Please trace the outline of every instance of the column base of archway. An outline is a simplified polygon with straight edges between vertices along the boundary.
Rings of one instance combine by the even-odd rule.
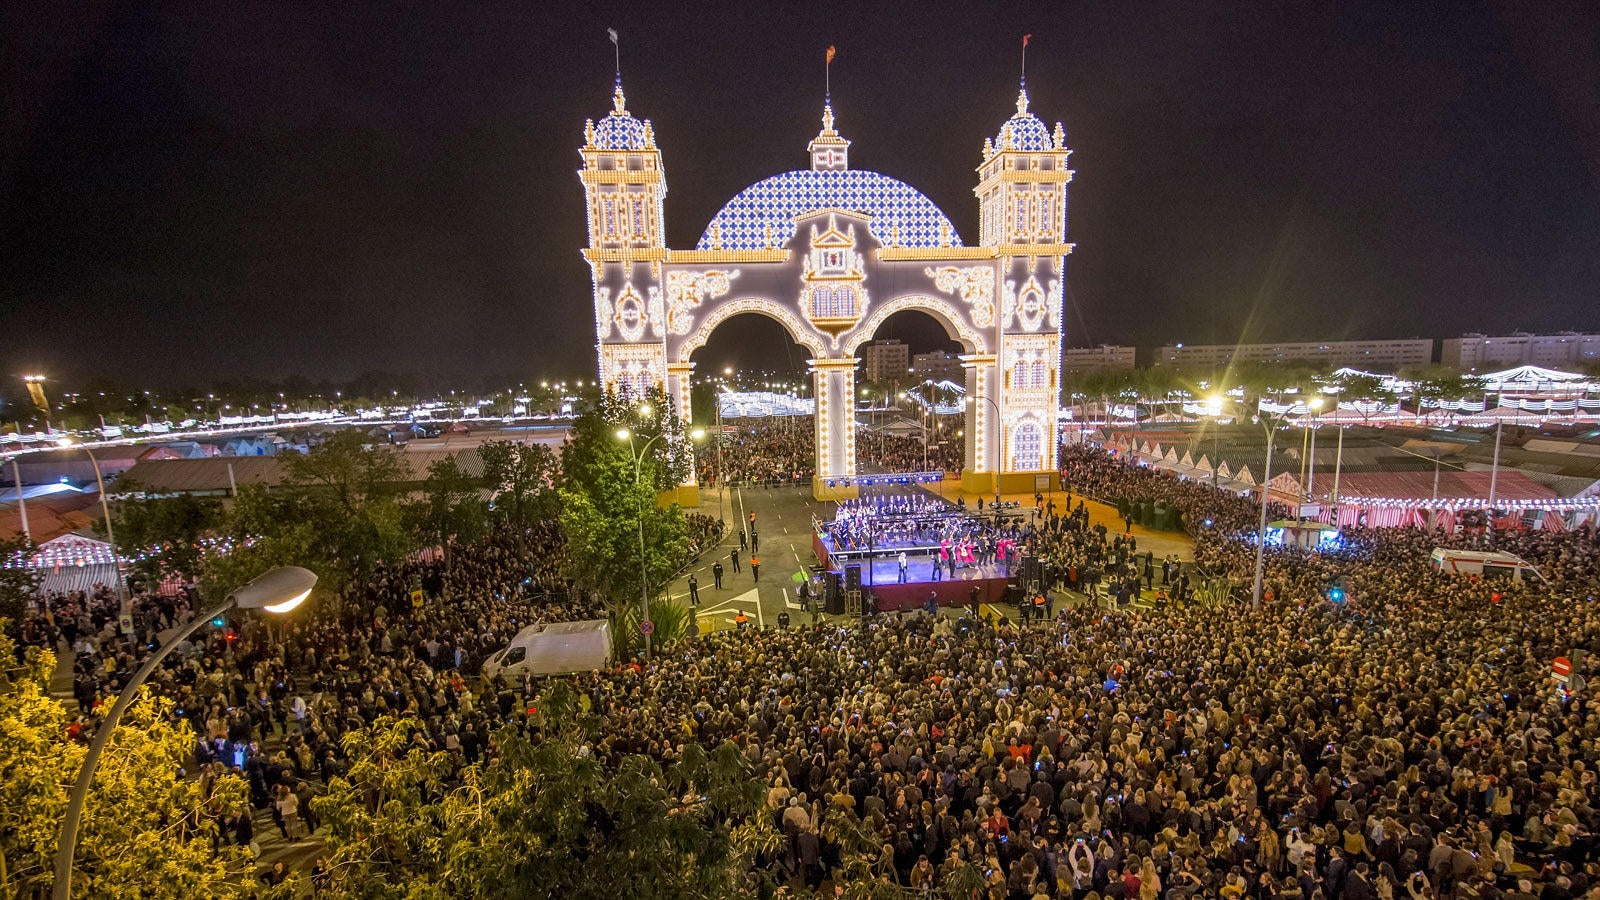
[[[859,497],[859,489],[854,483],[829,485],[828,479],[819,476],[813,476],[813,498],[820,501],[853,499]]]
[[[995,483],[996,475],[992,472],[983,472],[963,471],[960,477],[960,488],[963,493],[984,496],[994,495],[995,491]]]
[[[1021,494],[1046,493],[1060,489],[1058,472],[1046,470],[1042,471],[1000,472],[1000,486],[1002,494]]]
[[[684,508],[698,508],[701,504],[700,490],[698,485],[681,485],[675,489],[658,493],[658,508],[665,509],[675,503]]]

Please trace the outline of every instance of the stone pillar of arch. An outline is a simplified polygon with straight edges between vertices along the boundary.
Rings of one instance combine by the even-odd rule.
[[[819,500],[835,500],[855,498],[860,492],[852,480],[841,484],[837,479],[853,479],[856,473],[855,420],[855,374],[859,359],[852,356],[843,358],[817,358],[809,360],[813,375],[816,404],[815,426],[816,432],[816,471],[813,484],[813,496]]]
[[[667,364],[666,393],[674,404],[676,414],[684,427],[684,434],[691,434],[694,428],[691,393],[694,362],[672,362]],[[684,441],[683,451],[688,460],[689,469],[685,482],[667,495],[686,508],[698,507],[701,503],[695,463],[695,449],[693,441]]]
[[[966,415],[965,458],[961,479],[962,490],[972,493],[993,494],[1001,467],[1001,422],[997,413],[1004,405],[998,381],[997,357],[992,354],[967,354],[960,357],[966,372],[967,404]]]

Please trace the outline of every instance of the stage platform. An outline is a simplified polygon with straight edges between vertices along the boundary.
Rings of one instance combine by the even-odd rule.
[[[945,569],[942,580],[932,581],[932,561],[927,557],[908,557],[907,583],[899,583],[898,559],[874,559],[869,575],[867,564],[862,563],[862,589],[873,593],[877,597],[879,611],[921,609],[930,592],[936,593],[940,606],[963,606],[969,603],[971,590],[975,585],[979,590],[979,602],[993,604],[1004,601],[1009,578],[1004,566],[958,567],[953,579]]]

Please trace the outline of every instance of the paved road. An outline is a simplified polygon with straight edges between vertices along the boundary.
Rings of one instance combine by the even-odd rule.
[[[730,527],[720,547],[708,551],[669,587],[671,598],[688,602],[688,571],[697,575],[700,601],[698,616],[702,629],[730,628],[736,612],[742,608],[755,624],[773,625],[778,613],[787,608],[795,625],[810,618],[799,613],[792,575],[817,562],[811,546],[811,516],[827,520],[833,517],[834,503],[813,500],[809,485],[772,488],[732,488],[720,497]],[[1181,532],[1154,532],[1135,524],[1132,530],[1141,550],[1150,549],[1158,558],[1175,553],[1183,560],[1193,559],[1193,543]],[[742,571],[734,574],[728,552],[739,546],[738,529],[755,512],[759,546],[755,554],[762,560],[760,580],[755,580],[748,564],[751,550],[740,551]],[[1115,508],[1092,500],[1085,500],[1091,524],[1105,524],[1114,534],[1124,530]],[[975,509],[980,495],[962,492],[954,480],[936,486],[937,493],[949,500],[965,499],[969,508]],[[704,491],[700,513],[717,515],[718,492]],[[1020,503],[1024,511],[1033,508],[1033,494],[1005,494],[1001,500]],[[723,589],[716,590],[710,566],[719,560],[724,568]],[[1063,509],[1067,495],[1059,491],[1046,496]],[[1087,602],[1082,596],[1063,592],[1063,602]],[[1014,615],[1014,610],[995,608],[996,615]],[[986,505],[993,495],[982,495]],[[1084,498],[1073,496],[1074,505]]]
[[[778,613],[787,607],[797,623],[799,619],[793,575],[816,563],[811,544],[811,517],[832,518],[834,504],[812,500],[810,486],[731,488],[724,497],[729,529],[720,547],[708,551],[669,587],[671,598],[687,603],[689,572],[697,576],[702,628],[724,627],[741,607],[753,621],[774,622]],[[734,574],[729,552],[739,547],[739,525],[748,523],[750,514],[754,513],[759,546],[739,552],[741,571]],[[702,495],[701,514],[717,514],[717,493],[709,490]],[[711,566],[720,560],[724,569],[723,590],[716,590]],[[761,560],[759,581],[748,563],[753,555]]]

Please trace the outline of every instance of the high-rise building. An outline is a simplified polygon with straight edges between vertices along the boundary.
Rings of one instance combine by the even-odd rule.
[[[859,352],[862,363],[863,376],[866,381],[881,384],[898,381],[903,382],[907,380],[910,357],[908,346],[897,340],[886,339],[871,342],[861,347]]]
[[[1192,372],[1207,372],[1222,369],[1235,364],[1269,365],[1298,364],[1336,368],[1351,367],[1389,374],[1410,367],[1425,367],[1433,361],[1433,339],[1390,340],[1264,343],[1260,344],[1190,345],[1178,344],[1157,348],[1154,360],[1155,367]]]
[[[911,377],[916,380],[950,381],[964,384],[963,363],[958,355],[943,351],[934,351],[913,355],[911,362]]]
[[[1444,340],[1441,353],[1441,364],[1469,372],[1501,369],[1522,365],[1533,365],[1550,368],[1573,368],[1600,362],[1600,334],[1588,333],[1561,332],[1543,335],[1516,333],[1506,336],[1490,336],[1472,333]]]
[[[1127,371],[1135,368],[1135,348],[1131,346],[1102,345],[1097,347],[1081,348],[1069,348],[1064,351],[1062,368],[1063,376],[1069,377],[1108,371]]]

